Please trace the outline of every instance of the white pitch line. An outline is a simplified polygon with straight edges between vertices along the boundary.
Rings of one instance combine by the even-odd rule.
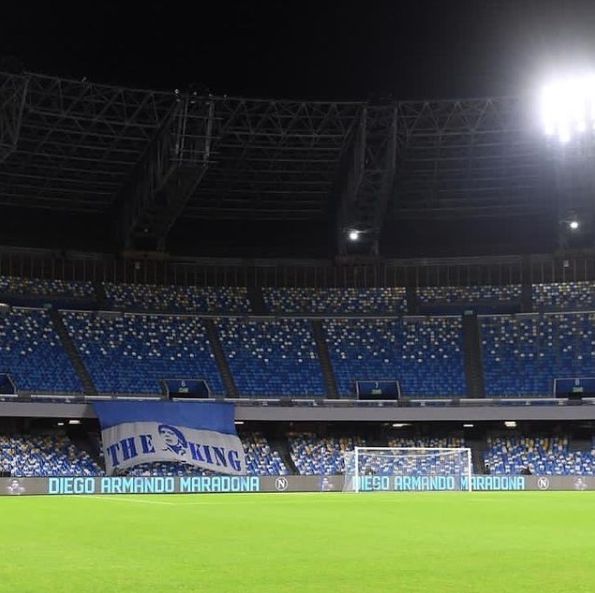
[[[96,499],[113,501],[118,502],[125,502],[132,503],[165,505],[174,506],[178,505],[175,502],[161,501],[138,499],[133,495],[124,495],[120,498],[121,497],[115,497],[108,495],[83,495],[74,498],[87,499]]]

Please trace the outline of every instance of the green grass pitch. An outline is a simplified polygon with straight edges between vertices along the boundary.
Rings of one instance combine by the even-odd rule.
[[[102,593],[106,592],[321,593],[593,593],[595,589],[595,492],[520,492],[512,493],[330,494],[281,494],[49,497],[0,497],[0,591],[15,593]]]

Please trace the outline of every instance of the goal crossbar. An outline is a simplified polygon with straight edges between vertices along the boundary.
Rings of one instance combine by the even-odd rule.
[[[471,449],[466,447],[367,447],[357,446],[354,448],[354,452],[363,451],[375,451],[373,450],[382,451],[454,451],[471,451]]]

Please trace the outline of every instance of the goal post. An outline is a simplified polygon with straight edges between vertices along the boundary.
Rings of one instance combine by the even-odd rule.
[[[470,448],[392,447],[355,447],[354,451],[345,455],[344,492],[410,491],[472,491],[472,461]]]

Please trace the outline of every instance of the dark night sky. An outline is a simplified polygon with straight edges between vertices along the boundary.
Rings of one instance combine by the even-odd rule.
[[[0,57],[15,56],[27,70],[117,84],[166,89],[183,88],[194,82],[218,94],[304,98],[359,99],[388,94],[401,98],[475,96],[518,93],[536,81],[546,67],[595,56],[595,2],[580,0],[415,0],[317,1],[251,1],[137,2],[130,0],[68,3],[60,2],[30,2],[24,0],[4,5],[0,31]]]
[[[188,90],[192,84],[220,95],[309,99],[361,100],[390,96],[401,99],[475,97],[532,92],[543,77],[576,64],[595,67],[595,0],[300,0],[239,0],[156,1],[112,0],[82,2],[15,0],[4,3],[0,20],[0,69],[15,69],[19,63],[28,71],[118,85],[169,90]],[[187,242],[188,236],[200,254],[246,255],[246,246],[255,246],[254,254],[305,256],[304,227],[272,223],[253,234],[251,226],[236,233],[223,221],[220,226],[199,223],[172,234]],[[98,250],[105,249],[112,227],[108,215],[90,225],[87,219],[76,222],[58,212],[52,224],[19,211],[22,231],[37,245],[48,228],[59,247],[88,245],[92,233]],[[413,224],[403,230],[388,229],[401,242],[390,247],[391,253],[406,255],[418,239],[419,248],[450,247],[453,237],[466,241],[467,232],[451,226],[436,230],[429,224],[427,237]],[[518,221],[518,228],[507,225],[508,238],[491,221],[488,228],[471,221],[464,229],[473,228],[487,242],[508,243],[518,251],[520,238],[532,242],[525,250],[537,250],[534,228],[527,234],[527,221]],[[313,256],[326,253],[335,239],[335,228],[325,220],[308,228],[308,248]],[[22,242],[10,216],[3,215],[10,241]],[[206,246],[213,236],[219,242],[211,253]],[[544,243],[554,237],[547,226]]]

